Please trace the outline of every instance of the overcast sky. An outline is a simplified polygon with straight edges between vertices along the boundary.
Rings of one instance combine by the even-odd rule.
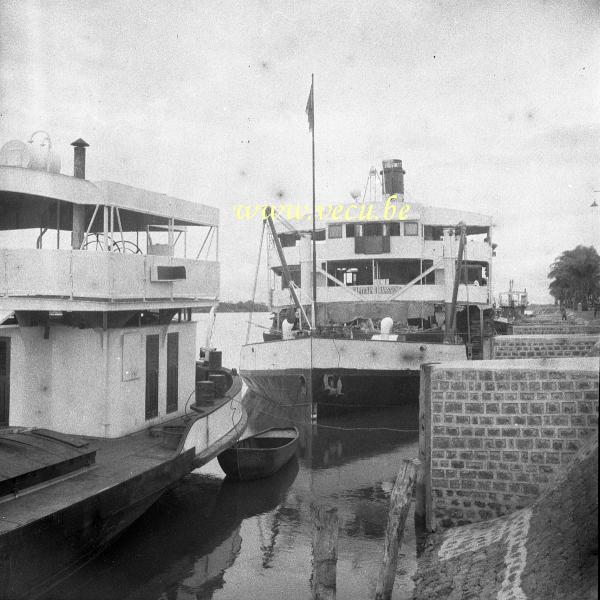
[[[496,225],[496,292],[505,289],[511,277],[536,300],[547,300],[547,267],[559,253],[580,243],[599,246],[600,209],[589,208],[600,189],[599,67],[600,63],[599,1],[442,2],[424,1],[315,2],[101,1],[0,1],[0,142],[15,138],[27,140],[34,130],[47,129],[62,158],[64,174],[73,172],[70,142],[81,136],[89,143],[87,175],[91,180],[108,179],[218,206],[221,210],[222,300],[250,298],[261,223],[237,222],[232,207],[241,201],[264,202],[282,195],[285,201],[305,203],[311,200],[311,148],[305,112],[311,73],[315,73],[316,171],[318,202],[347,201],[351,190],[364,187],[369,168],[385,158],[403,159],[408,200],[492,214]]]

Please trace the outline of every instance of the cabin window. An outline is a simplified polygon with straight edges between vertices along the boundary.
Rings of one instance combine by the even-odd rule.
[[[404,235],[407,236],[418,236],[418,223],[416,222],[408,222],[408,221],[404,223]]]
[[[433,261],[429,260],[407,259],[401,259],[397,260],[382,260],[378,261],[378,270],[379,278],[387,280],[390,285],[404,285],[410,282],[419,276],[419,274],[427,270],[433,265]],[[435,284],[435,274],[431,272],[420,280],[416,285],[431,285]]]
[[[146,378],[145,401],[145,419],[147,420],[158,416],[158,390],[159,368],[159,335],[155,334],[151,334],[146,336]]]
[[[390,223],[389,224],[389,235],[392,236],[400,236],[400,223],[398,222],[392,222]]]
[[[365,223],[362,225],[363,229],[363,237],[368,237],[383,236],[383,223]]]
[[[301,287],[301,272],[300,267],[296,266],[291,266],[288,268],[291,280],[297,287]],[[287,289],[285,281],[282,270],[277,271],[274,272],[281,278],[281,289],[283,290]]]
[[[340,224],[336,224],[334,225],[329,225],[328,231],[328,235],[329,239],[342,238],[342,225]]]
[[[343,284],[348,286],[359,285],[372,285],[373,279],[372,260],[366,261],[336,261],[327,263],[327,272],[333,277]],[[338,285],[335,281],[328,280],[327,285],[331,287]]]
[[[428,241],[439,241],[443,239],[443,226],[438,226],[424,225],[423,230],[424,235],[424,239]]]
[[[280,242],[282,247],[292,247],[296,246],[297,236],[297,234],[293,233],[289,234],[285,233],[279,235]]]
[[[356,285],[357,281],[357,269],[348,269],[344,274],[344,284],[348,286],[351,286]]]
[[[9,426],[10,386],[10,338],[6,337],[2,337],[0,340],[0,426]]]
[[[178,360],[179,336],[178,332],[167,333],[167,386],[166,413],[177,411],[178,407]]]
[[[355,235],[355,224],[351,223],[353,224],[346,224],[345,227],[346,238],[354,237]]]
[[[487,271],[488,263],[472,261],[466,261],[462,267],[462,278],[461,282],[471,285],[487,285]]]

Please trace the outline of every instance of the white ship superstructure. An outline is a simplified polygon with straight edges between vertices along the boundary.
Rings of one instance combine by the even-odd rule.
[[[269,253],[270,302],[274,315],[273,329],[265,337],[265,343],[247,345],[242,352],[242,374],[252,388],[264,395],[304,395],[313,403],[384,405],[402,400],[403,394],[394,391],[401,376],[404,388],[414,387],[406,377],[414,378],[423,362],[482,357],[486,351],[484,311],[492,304],[492,217],[457,209],[439,208],[404,199],[404,172],[401,160],[386,160],[381,171],[381,195],[341,206],[334,218],[317,218],[315,230],[316,295],[313,291],[312,232],[305,221],[299,226],[281,221],[272,244],[278,251]],[[281,339],[286,318],[295,321],[292,340]],[[290,286],[299,300],[294,316],[290,317]],[[312,317],[313,296],[316,300],[316,320]],[[285,352],[272,344],[287,344]],[[291,373],[292,390],[286,382]],[[297,380],[302,377],[302,386],[298,388]],[[378,172],[371,170],[371,179]]]
[[[1,597],[31,597],[98,552],[145,510],[168,488],[235,442],[245,429],[246,415],[235,400],[243,386],[237,374],[221,367],[219,352],[196,361],[196,325],[191,310],[214,305],[220,292],[216,242],[220,215],[215,208],[112,182],[85,180],[85,141],[75,140],[74,176],[63,175],[46,133],[41,142],[37,134],[27,143],[12,141],[0,148],[0,515]]]

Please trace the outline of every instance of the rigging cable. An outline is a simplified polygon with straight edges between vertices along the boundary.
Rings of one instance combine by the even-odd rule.
[[[247,329],[246,336],[245,344],[248,344],[252,322],[257,284],[258,277],[264,236],[266,221],[263,221],[257,261],[254,279],[252,297],[251,308],[249,320]]]
[[[467,260],[466,261],[467,247],[466,233],[465,231],[464,251],[463,249],[465,267],[464,269],[465,277],[466,299],[467,325],[467,332],[468,348],[470,352],[470,358],[473,359],[473,349],[471,337],[470,324],[470,316],[469,293],[469,282]]]

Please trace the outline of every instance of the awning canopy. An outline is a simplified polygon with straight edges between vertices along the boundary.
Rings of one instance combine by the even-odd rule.
[[[55,229],[59,217],[61,230],[72,230],[72,205],[86,205],[86,225],[91,218],[97,205],[118,207],[123,231],[144,231],[148,225],[168,225],[169,219],[174,219],[175,226],[219,226],[219,212],[216,208],[133,187],[107,181],[94,182],[69,176],[16,167],[0,166],[0,230],[29,229],[43,227]],[[90,231],[94,232],[103,230],[103,215],[100,209]]]

